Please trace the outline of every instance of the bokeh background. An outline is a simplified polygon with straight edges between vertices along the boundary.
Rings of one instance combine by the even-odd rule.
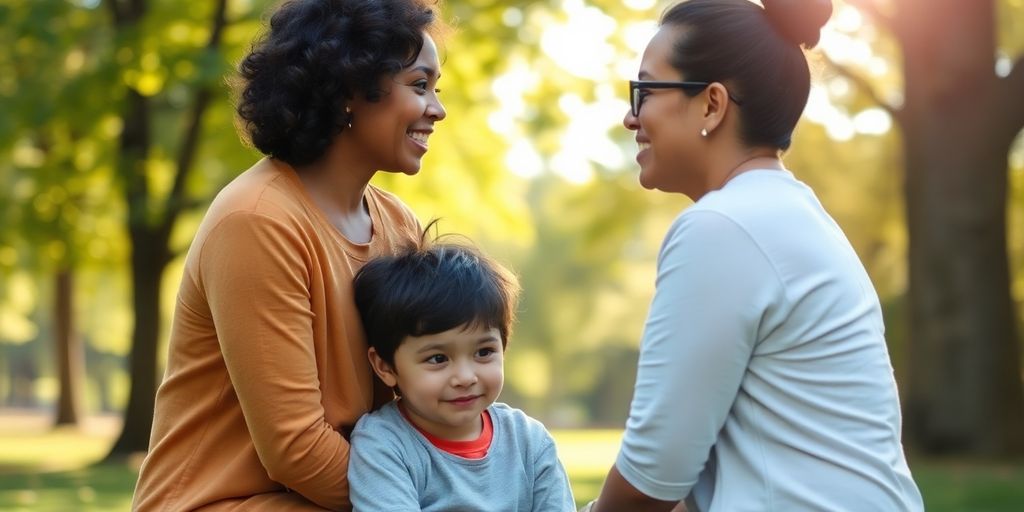
[[[237,139],[227,78],[261,28],[270,0],[4,0],[0,5],[0,388],[0,510],[127,510],[142,450],[147,446],[155,390],[162,372],[168,326],[184,256],[204,210],[218,190],[260,156]],[[929,510],[1024,511],[1024,399],[1022,395],[1021,324],[1024,288],[1024,0],[834,0],[835,12],[811,58],[815,87],[785,163],[813,188],[847,234],[874,280],[886,314],[888,340],[904,404],[905,443]],[[620,123],[628,107],[626,81],[636,75],[640,55],[668,3],[660,0],[447,0],[442,9],[458,30],[442,44],[442,94],[449,117],[437,127],[420,176],[379,175],[375,183],[400,195],[424,220],[441,217],[441,231],[464,233],[520,274],[525,293],[509,354],[504,400],[541,419],[554,431],[579,501],[593,499],[615,455],[631,394],[642,324],[652,291],[658,245],[672,218],[688,205],[686,198],[641,190],[636,180],[635,143]]]

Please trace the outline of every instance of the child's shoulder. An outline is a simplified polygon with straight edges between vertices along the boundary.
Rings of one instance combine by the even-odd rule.
[[[353,429],[353,435],[359,434],[364,435],[369,433],[378,434],[387,432],[396,433],[398,429],[402,429],[404,421],[398,408],[396,402],[390,402],[379,409],[365,414],[360,417]]]
[[[492,420],[496,423],[500,423],[520,433],[528,433],[545,437],[550,436],[545,426],[538,420],[530,416],[520,409],[508,405],[500,402],[494,402],[488,409],[492,416]]]
[[[518,421],[531,420],[532,418],[528,416],[525,412],[519,409],[502,402],[494,402],[488,407],[488,411],[493,416],[504,419],[513,419]]]

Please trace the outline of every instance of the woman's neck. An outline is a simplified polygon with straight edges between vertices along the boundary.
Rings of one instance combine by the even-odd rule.
[[[314,163],[300,168],[298,174],[305,188],[315,204],[320,208],[330,223],[352,242],[365,243],[369,241],[372,234],[372,224],[364,198],[365,191],[373,172],[359,172],[339,158],[331,158],[330,151],[325,157]]]
[[[770,149],[754,149],[734,159],[735,163],[728,167],[729,171],[719,174],[710,184],[709,191],[721,189],[727,183],[732,179],[739,175],[751,170],[784,170],[785,168],[776,150]]]

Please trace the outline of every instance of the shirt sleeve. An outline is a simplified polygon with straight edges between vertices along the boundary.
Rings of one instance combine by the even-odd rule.
[[[736,398],[755,345],[760,321],[773,302],[779,300],[783,290],[774,268],[749,235],[731,219],[715,211],[687,211],[676,220],[666,237],[659,256],[656,289],[643,334],[634,394],[616,467],[625,479],[642,493],[659,500],[672,501],[684,499],[696,483]]]
[[[574,499],[566,472],[558,457],[555,443],[545,431],[546,440],[535,462],[536,474],[533,489],[533,505],[531,510],[542,511],[564,511],[575,512],[576,508]]]
[[[258,213],[238,212],[228,216],[212,231],[201,249],[200,272],[227,370],[258,456],[270,478],[325,508],[337,509],[348,505],[347,466],[349,449],[346,440],[325,421],[312,335],[313,315],[310,302],[310,258],[301,236],[296,230],[273,218]]]
[[[364,424],[356,427],[352,436],[351,462],[349,472],[353,512],[366,511],[390,511],[397,512],[420,511],[419,495],[413,477],[413,470],[408,464],[402,453],[402,443],[392,435],[391,430],[384,425],[372,425],[368,427]]]

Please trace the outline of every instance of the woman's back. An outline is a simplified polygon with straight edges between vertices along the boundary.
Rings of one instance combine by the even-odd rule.
[[[788,171],[766,170],[742,173],[719,190],[706,195],[680,218],[680,222],[706,224],[695,231],[714,231],[714,239],[707,244],[683,239],[681,249],[701,257],[721,259],[724,252],[746,261],[735,261],[727,279],[738,281],[735,285],[726,283],[720,289],[746,291],[743,296],[721,297],[741,306],[739,338],[705,339],[701,342],[735,343],[750,355],[736,397],[726,417],[709,464],[693,491],[703,510],[902,510],[921,507],[919,494],[911,478],[902,452],[897,391],[885,344],[881,310],[869,278],[845,236],[806,186],[794,179]]]

